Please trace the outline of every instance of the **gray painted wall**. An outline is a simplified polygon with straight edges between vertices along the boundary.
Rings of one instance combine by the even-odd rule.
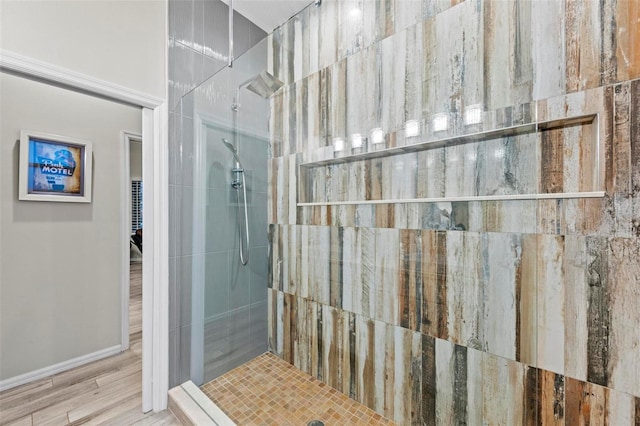
[[[2,103],[0,175],[1,254],[0,295],[0,380],[113,346],[120,342],[120,275],[122,271],[118,238],[120,215],[119,185],[122,173],[120,161],[120,130],[141,133],[141,116],[139,110],[3,75],[0,96]],[[164,97],[167,89],[166,80],[167,0],[144,1],[129,0],[80,2],[74,1],[28,1],[2,0],[0,4],[0,48],[152,95]],[[77,206],[57,203],[18,202],[16,176],[17,149],[15,143],[20,128],[94,139],[94,203]],[[74,278],[54,274],[70,259],[76,269]],[[34,266],[32,259],[39,259],[42,265]]]
[[[131,180],[142,180],[142,142],[132,141],[130,143],[130,174]]]
[[[9,75],[0,74],[2,93],[0,100],[0,115],[2,119],[0,146],[0,381],[120,344],[122,249],[119,236],[121,228],[120,187],[123,176],[120,131],[125,130],[137,133],[141,131],[140,110]],[[20,129],[38,131],[93,140],[93,202],[88,204],[18,201],[17,190]]]
[[[167,0],[139,1],[134,0],[42,1],[1,0],[0,5],[0,47],[7,50],[163,98],[166,92],[166,22]]]

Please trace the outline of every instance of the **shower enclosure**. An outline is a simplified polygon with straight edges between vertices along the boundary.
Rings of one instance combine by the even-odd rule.
[[[267,64],[267,44],[264,40],[234,61],[233,67],[223,69],[183,98],[183,109],[187,109],[193,118],[193,210],[192,215],[193,255],[190,262],[181,266],[191,274],[191,298],[183,302],[191,304],[190,363],[190,379],[201,385],[267,350],[267,215],[268,97],[283,84],[266,72]]]
[[[574,45],[598,58],[615,58],[625,43],[603,45],[598,37],[583,37],[588,28],[620,37],[611,17],[627,22],[629,9],[601,10],[591,2],[576,2],[570,10],[561,4],[550,14],[550,2],[490,1],[439,2],[333,1],[305,8],[244,55],[184,98],[181,107],[182,136],[191,143],[180,155],[192,157],[179,169],[193,190],[170,204],[188,207],[171,216],[187,236],[180,239],[179,291],[181,329],[180,358],[193,381],[200,384],[267,350],[335,390],[353,398],[399,424],[502,424],[557,423],[630,424],[639,407],[637,332],[640,317],[630,302],[637,299],[639,241],[633,223],[632,165],[628,155],[637,137],[638,83],[618,56],[619,69],[603,81],[598,64],[588,60],[577,67]]]

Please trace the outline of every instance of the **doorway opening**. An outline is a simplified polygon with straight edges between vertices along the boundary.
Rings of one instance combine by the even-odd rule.
[[[145,338],[142,344],[144,348],[142,359],[142,408],[144,412],[152,410],[161,411],[167,407],[168,380],[168,261],[168,181],[167,106],[166,100],[89,76],[64,68],[0,49],[0,71],[86,94],[141,108],[143,145],[143,164],[145,188],[145,204],[147,208],[144,214],[146,243],[143,279],[144,293],[142,303],[144,308],[142,312]]]
[[[121,212],[122,236],[123,240],[122,245],[123,250],[122,257],[123,272],[122,281],[122,317],[121,322],[122,350],[135,349],[141,345],[142,331],[142,304],[143,250],[143,224],[142,141],[141,135],[128,132],[122,132],[122,157],[124,174],[121,189],[122,208]]]

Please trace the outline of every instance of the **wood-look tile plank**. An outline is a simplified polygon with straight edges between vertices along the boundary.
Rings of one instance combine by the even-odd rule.
[[[180,426],[181,424],[173,414],[170,411],[166,410],[161,412],[148,415],[139,421],[132,425],[139,426]]]
[[[133,398],[130,398],[123,402],[105,411],[82,424],[87,426],[100,425],[178,425],[181,424],[171,412],[167,410],[156,413],[142,413],[141,403],[142,404],[141,394]]]
[[[135,397],[141,393],[141,381],[142,377],[141,373],[127,377],[123,380],[114,383],[100,388],[98,392],[94,393],[95,398],[91,398],[90,400],[78,407],[68,411],[68,415],[70,423],[83,423],[90,419],[94,416],[122,403],[131,398]]]
[[[33,393],[44,389],[52,387],[52,379],[48,377],[43,379],[22,385],[15,388],[4,391],[0,394],[0,407],[4,407],[5,403],[16,398],[21,398],[28,394],[29,392]]]
[[[25,416],[31,414],[80,395],[91,393],[97,389],[96,381],[85,382],[77,383],[69,386],[54,390],[33,400],[17,401],[18,404],[9,408],[3,407],[1,419],[2,424],[7,423]]]
[[[2,421],[3,415],[2,416],[3,411],[10,408],[23,403],[31,398],[35,399],[37,395],[41,395],[52,388],[52,382],[51,377],[31,383],[0,393],[0,422]]]
[[[58,388],[88,380],[91,380],[108,373],[115,372],[124,366],[129,364],[137,359],[136,355],[128,351],[118,355],[114,356],[79,367],[56,375],[52,377],[54,388]]]
[[[140,372],[142,367],[141,359],[131,364],[123,366],[116,371],[109,374],[106,374],[95,379],[98,386],[101,387],[106,385],[123,379],[127,377]]]
[[[68,425],[68,417],[66,412],[65,412],[47,418],[43,420],[37,420],[39,421],[34,420],[34,426],[53,426]]]
[[[129,351],[134,354],[139,358],[141,358],[142,354],[142,341],[141,337],[135,339],[131,338],[130,341],[130,346]]]
[[[83,423],[85,425],[115,424],[124,425],[129,425],[145,418],[145,414],[142,411],[141,407],[142,399],[140,394],[133,397],[131,397],[105,410]]]
[[[92,419],[85,424],[87,425],[130,425],[135,424],[139,421],[145,419],[146,415],[142,413],[141,404],[141,395],[130,399],[119,406],[117,411],[113,410],[108,411]]]
[[[108,398],[116,399],[120,397],[120,394],[127,393],[129,394],[131,389],[136,392],[141,388],[141,374],[139,371],[137,374],[119,381],[100,387],[89,393],[79,395],[73,398],[63,400],[44,409],[33,413],[34,422],[37,424],[45,421],[49,418],[54,417],[63,413],[68,413],[74,410],[89,406],[93,408],[96,406],[96,402],[100,402]]]
[[[33,424],[31,414],[11,422],[6,425],[8,426],[32,426]],[[0,419],[1,421],[1,416]]]

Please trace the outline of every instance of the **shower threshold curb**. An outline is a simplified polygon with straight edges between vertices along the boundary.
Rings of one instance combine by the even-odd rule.
[[[186,382],[169,390],[169,408],[176,417],[185,425],[190,425],[205,426],[209,425],[216,426],[238,426],[216,405],[191,381]]]

